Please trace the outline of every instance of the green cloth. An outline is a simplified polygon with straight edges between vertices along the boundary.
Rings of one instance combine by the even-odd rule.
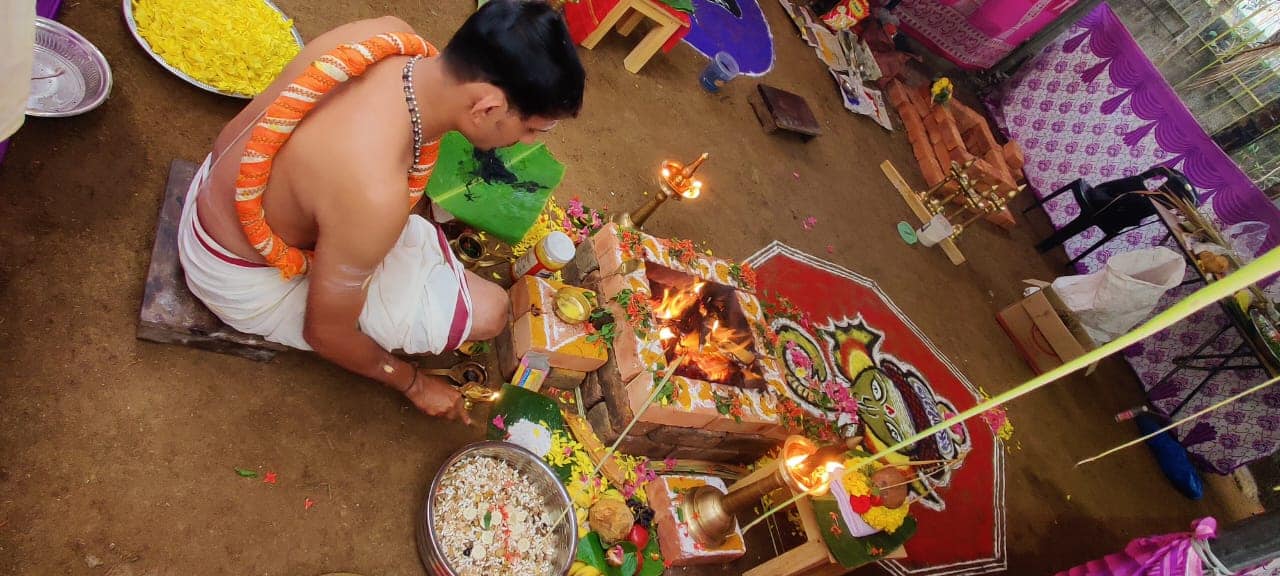
[[[516,180],[512,183],[481,179],[480,164],[474,155],[474,146],[458,132],[449,132],[442,137],[439,157],[426,189],[426,195],[459,220],[475,228],[491,234],[509,244],[519,243],[541,215],[554,188],[558,187],[566,168],[552,156],[543,144],[516,144],[496,151],[497,157]]]
[[[913,517],[908,516],[901,527],[892,534],[881,532],[862,538],[852,536],[840,513],[838,505],[832,496],[811,499],[819,528],[833,557],[845,568],[855,568],[878,560],[896,550],[914,535],[917,525]]]
[[[658,0],[661,2],[679,11],[689,14],[693,14],[694,10],[692,5],[691,0]]]

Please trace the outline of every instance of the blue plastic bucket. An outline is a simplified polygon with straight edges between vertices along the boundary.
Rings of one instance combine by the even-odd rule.
[[[710,93],[715,93],[719,91],[721,86],[729,81],[740,73],[737,62],[727,52],[718,52],[702,73],[700,79],[701,86]]]

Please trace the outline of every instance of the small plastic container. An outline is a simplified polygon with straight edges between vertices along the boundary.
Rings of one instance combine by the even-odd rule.
[[[701,86],[709,93],[717,93],[724,84],[740,74],[740,69],[734,58],[726,52],[718,52],[702,73],[700,79]]]
[[[512,277],[517,278],[527,275],[548,278],[568,264],[575,256],[576,249],[571,239],[564,232],[552,231],[519,259],[512,263]]]

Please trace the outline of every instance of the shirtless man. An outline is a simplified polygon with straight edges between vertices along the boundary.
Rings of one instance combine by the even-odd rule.
[[[300,349],[310,349],[341,367],[400,391],[427,414],[470,421],[459,392],[442,378],[421,373],[388,351],[441,353],[466,339],[485,340],[499,335],[507,322],[508,300],[504,289],[462,269],[436,227],[420,215],[429,202],[416,202],[435,162],[436,142],[446,131],[458,130],[481,150],[531,141],[580,111],[585,75],[561,16],[541,1],[491,0],[465,22],[439,56],[404,22],[391,16],[344,25],[312,40],[274,82],[223,129],[189,191],[179,234],[180,256],[191,291],[228,325]]]

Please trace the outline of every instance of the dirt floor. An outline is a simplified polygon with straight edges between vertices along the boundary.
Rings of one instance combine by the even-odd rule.
[[[482,430],[425,418],[395,394],[304,354],[286,354],[266,364],[191,349],[138,342],[134,334],[159,201],[171,158],[203,158],[215,133],[241,103],[195,90],[161,68],[140,50],[122,23],[119,1],[85,0],[68,4],[61,19],[96,43],[112,63],[116,81],[110,101],[91,114],[71,119],[31,119],[14,141],[0,178],[0,574],[314,574],[346,570],[370,575],[419,573],[412,520],[435,469],[450,452],[482,435]],[[768,82],[807,97],[826,133],[809,143],[763,134],[745,99],[756,80],[738,79],[717,97],[702,93],[695,79],[706,61],[684,45],[632,76],[620,64],[633,41],[614,36],[583,56],[589,72],[587,104],[580,120],[564,123],[549,139],[550,149],[569,166],[561,198],[580,194],[589,204],[614,208],[639,206],[660,159],[710,153],[705,194],[696,202],[664,207],[648,226],[656,234],[704,239],[717,254],[742,259],[775,238],[875,279],[972,381],[995,393],[1031,376],[992,316],[1019,296],[1021,279],[1055,277],[1062,260],[1037,256],[1031,245],[1045,225],[1022,225],[1010,234],[977,225],[960,242],[970,263],[952,267],[940,252],[904,245],[894,227],[910,214],[877,165],[891,159],[914,185],[921,184],[905,137],[843,110],[826,69],[795,34],[778,4],[765,0],[762,5],[774,29],[778,57]],[[1118,549],[1131,537],[1183,529],[1195,517],[1239,518],[1249,506],[1225,479],[1212,480],[1205,500],[1190,503],[1171,488],[1142,447],[1079,470],[1071,462],[1134,436],[1132,426],[1113,424],[1111,414],[1142,402],[1138,387],[1127,367],[1113,360],[1091,377],[1077,377],[1011,405],[1017,435],[1007,463],[1009,574],[1046,574]],[[472,9],[472,3],[279,1],[307,38],[348,20],[392,13],[404,18],[441,43]],[[279,473],[275,486],[237,477],[234,466]],[[805,232],[800,221],[816,215],[817,229]],[[710,572],[741,573],[741,565]]]

